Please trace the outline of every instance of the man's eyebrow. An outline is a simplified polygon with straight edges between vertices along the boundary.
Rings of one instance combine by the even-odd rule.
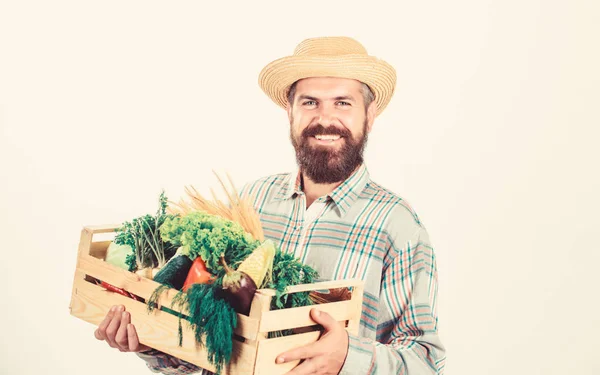
[[[334,98],[334,100],[339,101],[355,101],[354,97],[349,95],[345,95],[347,96],[339,96]]]
[[[338,101],[356,101],[353,96],[349,95],[345,95],[343,96],[338,96],[334,98],[333,99],[333,100]],[[319,101],[319,99],[315,97],[309,96],[311,95],[302,94],[298,96],[299,101],[300,100],[305,100],[303,99],[310,100]]]
[[[308,95],[302,94],[303,95],[299,95],[298,98],[299,100],[303,100],[305,99],[309,100],[318,101],[318,99],[314,97]]]

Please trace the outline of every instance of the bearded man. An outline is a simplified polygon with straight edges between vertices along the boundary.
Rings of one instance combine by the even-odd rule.
[[[369,55],[360,43],[346,36],[307,39],[298,45],[293,55],[272,62],[265,67],[259,77],[259,85],[273,101],[287,111],[290,124],[290,137],[296,152],[298,170],[291,173],[268,176],[245,186],[241,195],[250,199],[260,216],[266,238],[273,240],[282,251],[291,253],[317,270],[322,279],[359,278],[364,281],[364,299],[358,336],[350,334],[328,314],[313,308],[310,317],[324,328],[323,335],[314,343],[280,354],[277,363],[302,360],[289,374],[443,374],[445,351],[438,335],[436,306],[437,292],[437,272],[434,252],[424,225],[406,201],[372,181],[363,160],[363,152],[375,119],[389,103],[396,84],[396,72],[388,63]],[[123,351],[133,351],[146,360],[151,371],[167,374],[187,374],[203,371],[198,367],[140,344],[127,312],[120,306],[108,314],[96,332],[96,337]]]

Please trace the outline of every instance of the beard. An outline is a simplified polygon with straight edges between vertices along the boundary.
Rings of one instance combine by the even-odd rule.
[[[363,161],[363,154],[367,141],[368,136],[367,129],[367,119],[364,120],[362,136],[354,137],[348,129],[331,126],[326,128],[320,124],[305,128],[297,138],[290,129],[290,137],[296,152],[296,157],[298,165],[303,173],[315,183],[334,183],[346,180],[356,169]],[[343,138],[336,142],[343,142],[342,146],[336,149],[328,146],[310,145],[310,139],[316,135],[338,135]]]

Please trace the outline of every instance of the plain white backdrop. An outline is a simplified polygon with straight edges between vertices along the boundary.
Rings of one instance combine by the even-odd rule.
[[[447,348],[447,375],[512,374],[599,374],[600,365],[596,357],[600,332],[598,291],[600,184],[599,174],[600,105],[600,7],[597,1],[553,1],[460,0],[454,1],[281,2],[33,1],[0,1],[0,204],[2,311],[0,374],[147,374],[144,364],[132,354],[119,353],[94,339],[92,326],[69,315],[69,302],[79,233],[83,225],[121,222],[155,210],[161,188],[173,199],[179,199],[186,184],[205,192],[218,187],[211,170],[230,173],[238,185],[264,175],[291,170],[295,162],[285,112],[270,102],[257,85],[258,72],[270,61],[291,54],[297,43],[308,37],[345,34],[362,42],[370,53],[386,60],[398,70],[398,86],[389,107],[377,119],[367,147],[366,160],[373,179],[408,200],[426,224],[437,252],[440,279],[439,300],[440,334]]]

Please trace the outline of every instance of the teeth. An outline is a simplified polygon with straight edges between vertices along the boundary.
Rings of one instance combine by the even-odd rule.
[[[331,141],[339,139],[341,137],[338,135],[316,135],[315,138],[319,140],[327,140]]]

